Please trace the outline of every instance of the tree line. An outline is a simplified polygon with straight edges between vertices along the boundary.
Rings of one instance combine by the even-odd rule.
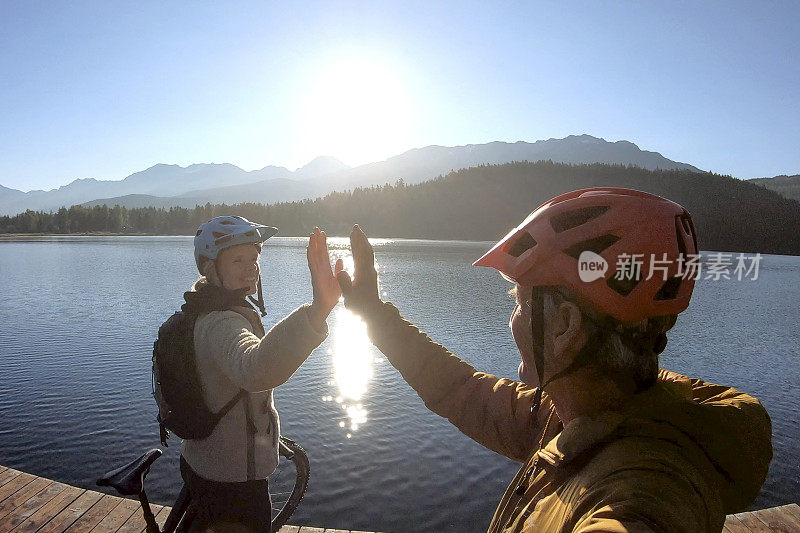
[[[218,215],[238,214],[251,220],[278,227],[282,236],[306,236],[314,226],[320,226],[332,235],[347,235],[353,223],[360,223],[371,236],[381,237],[473,240],[496,240],[544,201],[569,190],[599,186],[629,187],[660,195],[680,203],[693,214],[701,249],[800,255],[800,203],[748,182],[721,175],[677,170],[646,170],[637,167],[605,164],[571,165],[543,161],[480,166],[457,171],[427,182],[409,185],[400,180],[392,184],[335,192],[316,199],[267,205],[248,203],[197,206],[193,208],[127,208],[118,206],[64,207],[55,212],[27,211],[12,217],[0,216],[0,233],[51,233],[58,234],[96,232],[130,234],[193,235],[198,225]]]

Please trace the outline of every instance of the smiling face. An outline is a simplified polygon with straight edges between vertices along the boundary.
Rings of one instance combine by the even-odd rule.
[[[216,262],[216,269],[224,288],[231,290],[246,288],[248,295],[256,294],[257,290],[257,282],[259,275],[259,260],[260,254],[258,245],[253,243],[245,243],[224,249],[218,255]]]

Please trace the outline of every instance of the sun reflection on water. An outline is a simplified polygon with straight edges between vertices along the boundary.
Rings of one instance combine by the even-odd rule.
[[[338,426],[348,431],[347,438],[362,425],[366,423],[368,413],[364,406],[359,402],[367,390],[370,381],[373,375],[373,357],[370,351],[370,344],[366,331],[366,325],[356,316],[343,307],[336,310],[336,321],[332,332],[333,340],[332,356],[333,370],[333,381],[329,383],[337,387],[337,396],[329,395],[322,398],[326,402],[335,402],[341,408],[341,418]]]
[[[373,376],[373,367],[374,361],[365,325],[361,319],[340,305],[336,310],[331,333],[333,347],[328,351],[332,358],[333,370],[333,380],[327,384],[337,389],[336,395],[331,394],[322,397],[323,402],[335,402],[340,410],[338,426],[346,432],[345,436],[348,440],[368,419],[368,411],[360,401],[367,390],[369,383]],[[329,252],[332,262],[342,258],[344,270],[352,277],[354,269],[353,258],[349,249],[349,239],[333,237],[328,239]],[[369,239],[373,246],[380,246],[394,242],[389,239]],[[382,267],[375,261],[376,271],[380,272]]]

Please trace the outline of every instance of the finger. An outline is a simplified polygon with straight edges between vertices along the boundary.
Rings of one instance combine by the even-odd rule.
[[[352,282],[350,277],[347,272],[343,270],[337,273],[337,281],[339,285],[343,295],[347,298],[351,294],[352,290]]]
[[[309,267],[313,272],[315,265],[314,266],[315,256],[314,252],[315,248],[314,237],[312,233],[309,238],[309,243],[307,247],[307,259]]]
[[[351,239],[351,245],[353,248],[354,261],[357,275],[360,271],[361,275],[368,276],[374,269],[374,252],[365,233],[361,230],[359,226],[355,224],[353,232],[355,234],[354,239]]]
[[[338,274],[344,269],[343,264],[343,258],[338,258],[335,263],[334,270],[335,276],[339,277],[338,276]]]

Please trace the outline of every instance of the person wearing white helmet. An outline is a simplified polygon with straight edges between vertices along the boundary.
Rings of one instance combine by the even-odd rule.
[[[201,277],[185,295],[184,312],[196,317],[194,332],[195,362],[205,402],[210,411],[224,413],[208,438],[182,440],[181,473],[190,491],[193,506],[199,513],[195,525],[200,529],[217,524],[242,526],[258,531],[270,531],[271,509],[267,479],[278,463],[279,418],[273,402],[272,389],[285,382],[327,336],[326,318],[338,301],[341,293],[334,274],[342,270],[341,258],[331,270],[325,232],[316,227],[308,240],[307,257],[312,283],[313,303],[298,308],[266,332],[258,314],[245,298],[249,298],[264,316],[264,304],[259,261],[262,243],[277,233],[277,228],[251,222],[239,216],[220,216],[200,225],[194,240],[195,260]]]

